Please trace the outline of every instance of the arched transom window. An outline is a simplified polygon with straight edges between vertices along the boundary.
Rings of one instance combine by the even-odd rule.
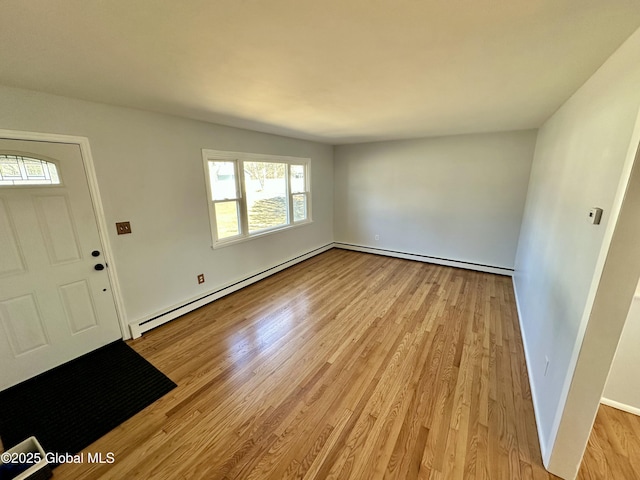
[[[0,186],[21,185],[55,185],[60,184],[60,179],[57,167],[54,163],[38,159],[18,155],[0,154]]]

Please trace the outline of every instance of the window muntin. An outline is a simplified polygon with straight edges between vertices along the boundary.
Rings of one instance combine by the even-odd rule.
[[[214,246],[218,246],[234,243],[256,236],[310,222],[310,197],[308,176],[309,160],[300,158],[203,150],[209,202],[210,219]]]
[[[54,163],[43,160],[18,155],[0,154],[0,186],[42,185],[57,185],[61,184],[60,178],[57,167]]]

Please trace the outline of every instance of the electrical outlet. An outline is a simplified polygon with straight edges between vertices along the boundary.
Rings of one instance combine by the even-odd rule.
[[[119,235],[125,234],[129,234],[132,232],[131,229],[130,222],[126,221],[128,222],[120,222],[116,223],[117,233]]]
[[[204,274],[200,274],[198,275],[197,276],[198,284],[201,284],[205,282],[205,279]]]
[[[380,236],[378,235],[380,234],[376,234],[374,237],[375,241],[379,241]]]

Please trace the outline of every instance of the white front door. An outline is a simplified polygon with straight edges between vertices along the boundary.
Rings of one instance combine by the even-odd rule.
[[[0,139],[0,391],[118,339],[122,338],[97,225],[79,145]]]

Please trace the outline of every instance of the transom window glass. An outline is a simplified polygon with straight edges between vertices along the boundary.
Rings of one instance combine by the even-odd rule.
[[[15,155],[0,154],[0,186],[17,185],[55,185],[60,184],[60,180],[58,170],[55,164],[43,160]]]
[[[308,175],[310,160],[299,158],[203,150],[203,154],[209,199],[210,220],[214,246],[233,243],[255,236],[290,227],[310,221],[310,196]]]

